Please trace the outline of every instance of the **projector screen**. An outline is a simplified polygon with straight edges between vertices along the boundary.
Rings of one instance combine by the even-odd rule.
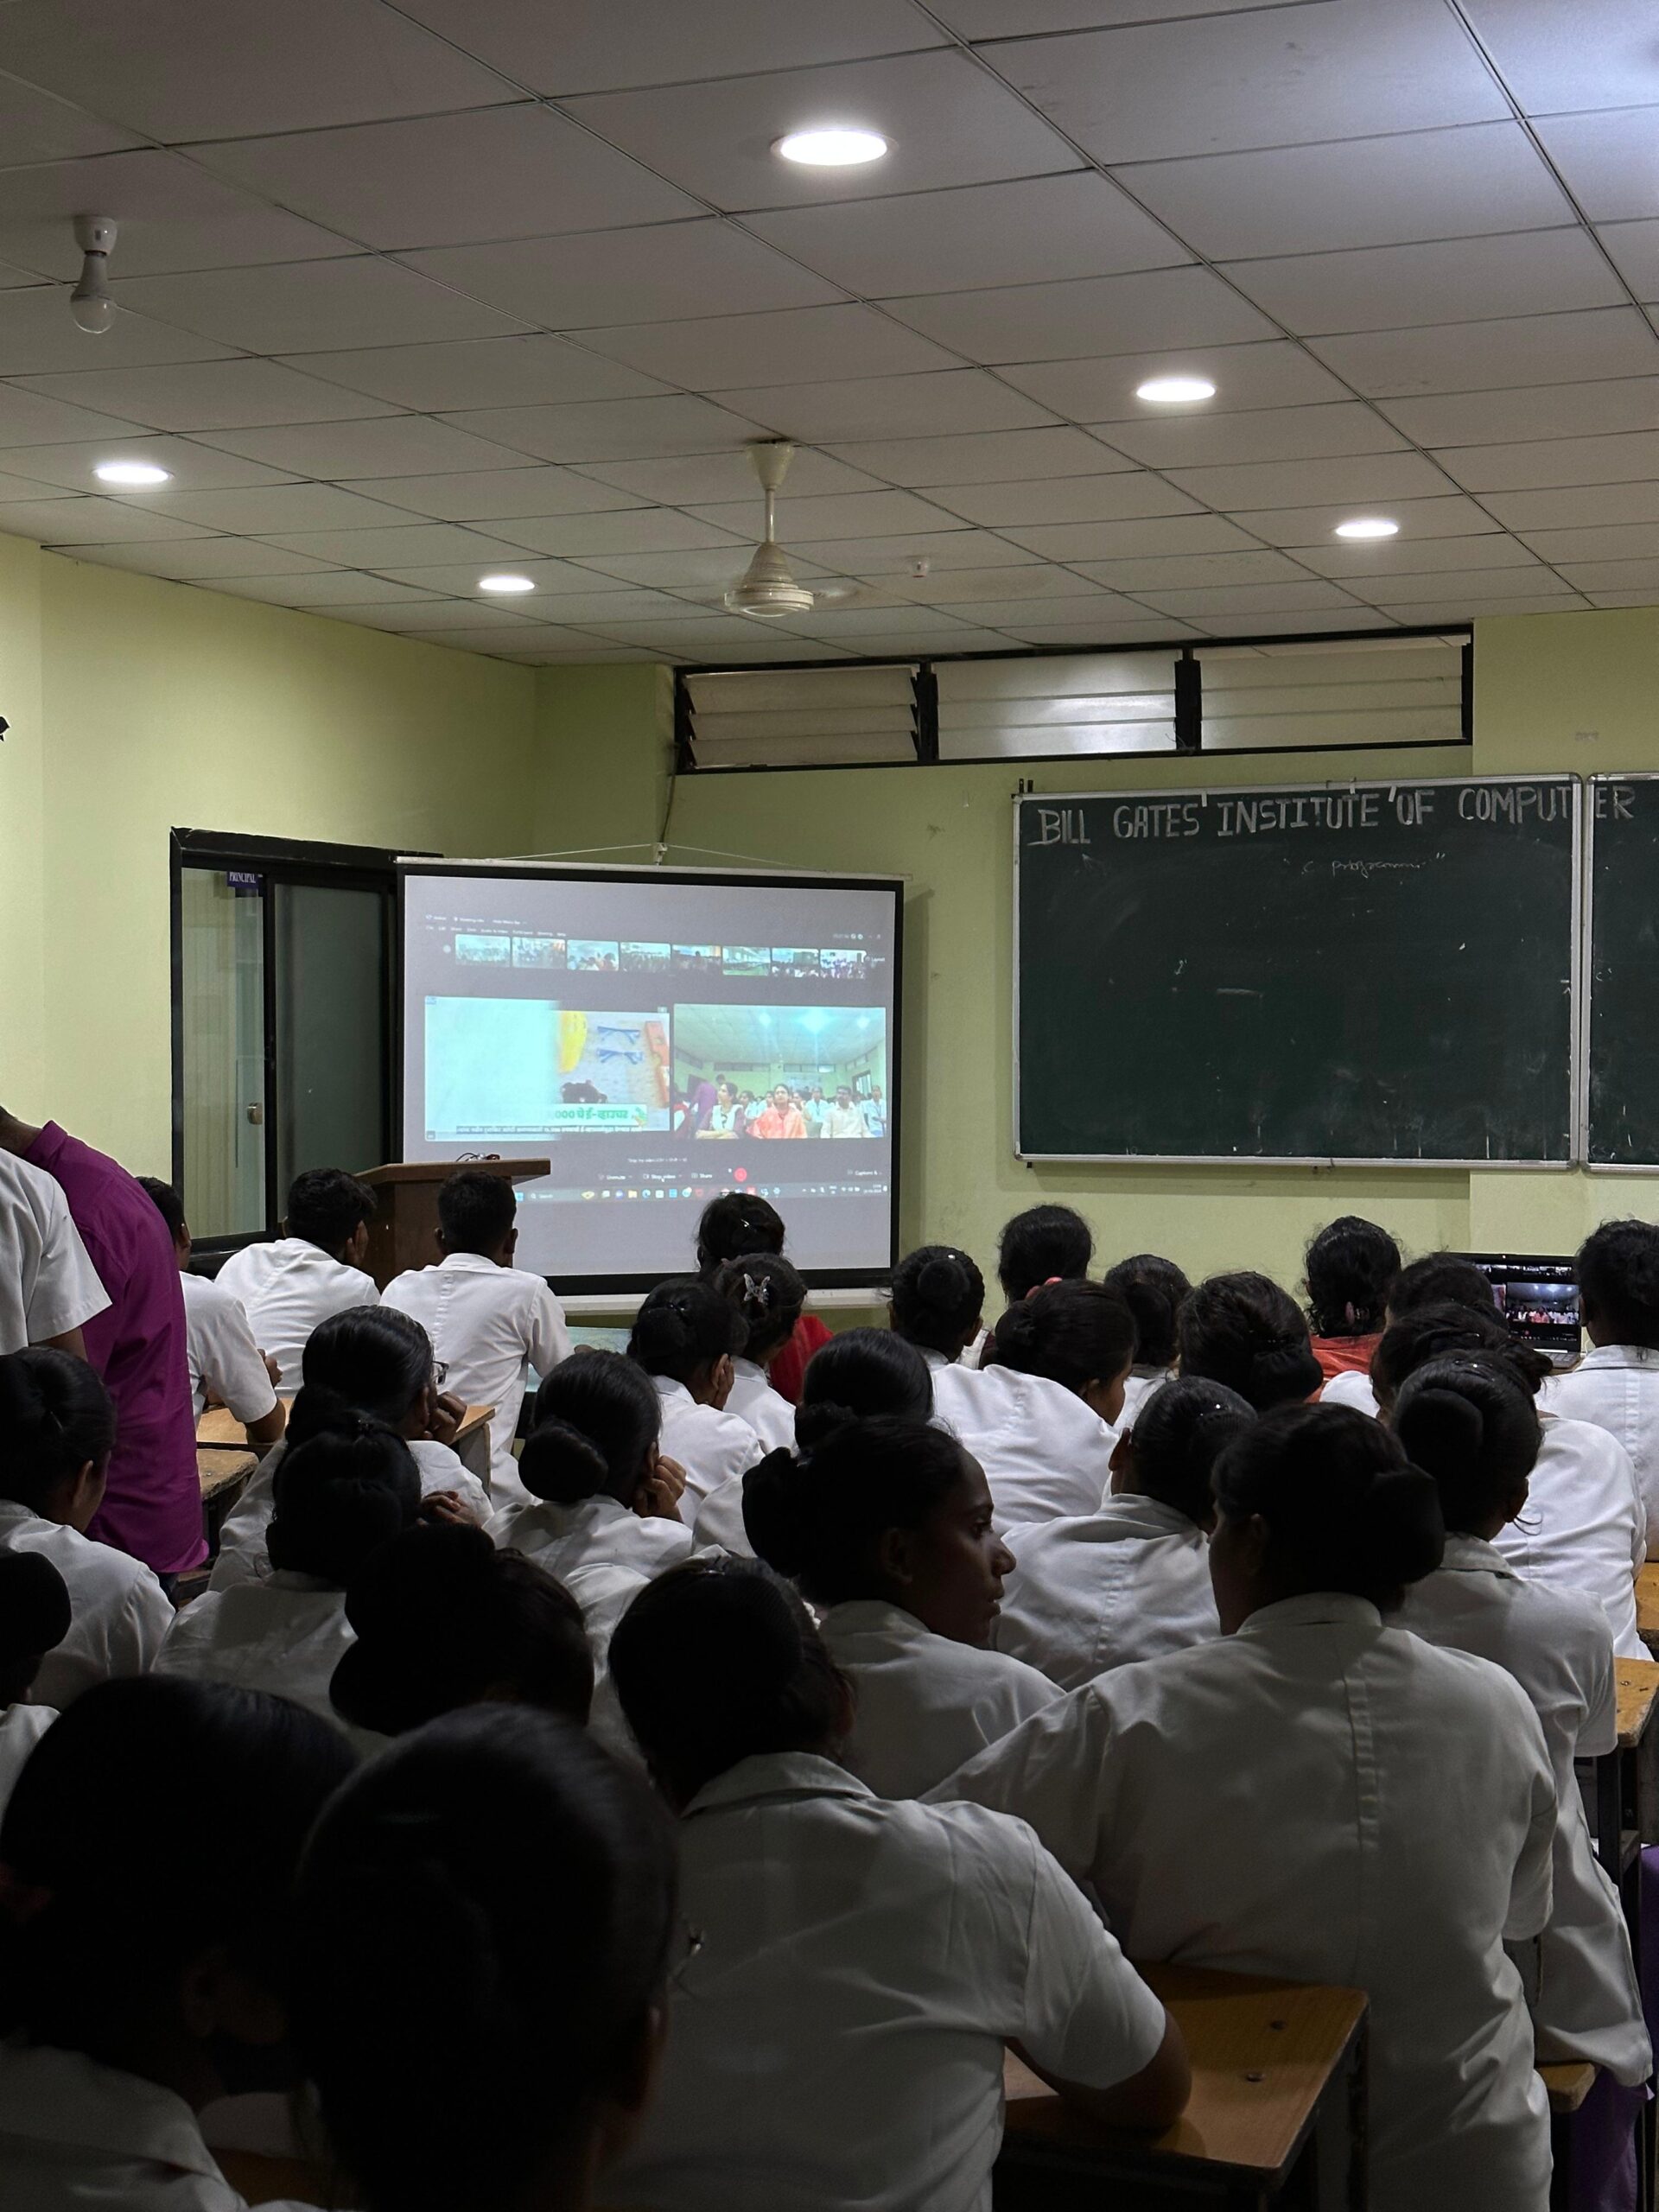
[[[901,886],[897,880],[410,861],[400,864],[403,1148],[407,1160],[550,1156],[552,1173],[520,1188],[518,1264],[571,1291],[629,1290],[694,1268],[695,1225],[708,1199],[731,1187],[761,1192],[785,1218],[790,1257],[819,1287],[868,1285],[894,1262]]]

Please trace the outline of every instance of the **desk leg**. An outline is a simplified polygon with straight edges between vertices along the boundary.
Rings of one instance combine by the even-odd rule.
[[[1367,2030],[1362,2023],[1340,2067],[1334,2070],[1314,2113],[1312,2131],[1283,2191],[1274,2200],[1274,2212],[1364,2212],[1368,2203]]]
[[[1595,1761],[1595,1787],[1596,1849],[1598,1857],[1617,1888],[1623,1888],[1621,1858],[1624,1793],[1623,1785],[1623,1754],[1617,1748]]]

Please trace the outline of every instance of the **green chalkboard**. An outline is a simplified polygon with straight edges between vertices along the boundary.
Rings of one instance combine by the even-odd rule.
[[[1649,1166],[1659,1165],[1659,777],[1593,778],[1586,787],[1590,834],[1587,882],[1590,991],[1586,1060],[1586,1157],[1591,1165]]]
[[[1580,786],[1574,779],[1546,777],[1017,798],[1016,803],[1016,1151],[1028,1157],[1566,1164],[1573,1158]]]

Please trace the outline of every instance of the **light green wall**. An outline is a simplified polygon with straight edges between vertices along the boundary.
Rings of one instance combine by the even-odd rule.
[[[51,1114],[138,1172],[170,1171],[168,832],[175,826],[410,849],[487,853],[522,843],[521,814],[535,806],[535,675],[528,670],[316,617],[43,554],[22,540],[0,537],[0,708],[13,725],[0,755],[0,1096],[24,1116]]]
[[[1251,1263],[1295,1282],[1306,1236],[1332,1215],[1353,1210],[1384,1219],[1409,1248],[1572,1249],[1597,1218],[1630,1209],[1659,1213],[1659,1179],[1535,1173],[1024,1166],[1013,1157],[1010,1087],[1012,765],[927,769],[808,771],[680,779],[673,796],[669,861],[707,866],[711,850],[791,868],[901,874],[906,880],[903,1175],[903,1238],[957,1241],[989,1263],[1001,1221],[1044,1196],[1075,1202],[1093,1221],[1103,1255],[1159,1249],[1195,1273]],[[1478,628],[1475,756],[1451,748],[1394,757],[1313,753],[1202,762],[1033,763],[1027,771],[1038,790],[1103,790],[1386,777],[1396,766],[1414,776],[1659,767],[1651,703],[1659,696],[1659,610],[1493,620]],[[583,834],[559,842],[632,846],[616,859],[650,858],[667,791],[666,707],[633,670],[543,672],[540,719],[554,803],[575,810]]]

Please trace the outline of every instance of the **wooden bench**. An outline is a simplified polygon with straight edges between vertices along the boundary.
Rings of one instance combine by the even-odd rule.
[[[468,1405],[453,1446],[469,1471],[487,1486],[490,1464],[490,1421],[494,1411],[493,1406]],[[257,1460],[272,1447],[251,1443],[244,1426],[226,1408],[217,1408],[201,1414],[197,1424],[198,1447],[229,1448],[254,1452]]]

